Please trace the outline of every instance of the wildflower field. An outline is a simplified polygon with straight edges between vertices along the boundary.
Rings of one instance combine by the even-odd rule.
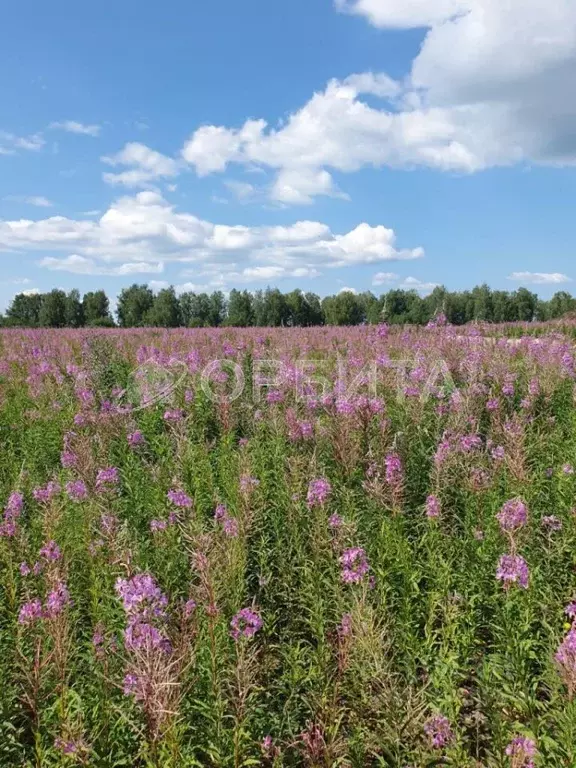
[[[551,326],[451,327],[439,322],[422,329],[393,327],[179,330],[4,330],[0,336],[0,766],[329,766],[574,768],[576,764],[576,561],[576,358],[570,328]]]

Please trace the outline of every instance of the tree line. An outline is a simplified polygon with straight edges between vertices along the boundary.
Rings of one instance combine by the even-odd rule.
[[[450,324],[460,325],[473,321],[491,322],[540,321],[558,318],[576,311],[576,299],[564,291],[558,292],[547,302],[524,287],[512,292],[492,290],[485,284],[468,291],[450,292],[440,285],[424,298],[414,290],[393,289],[379,296],[368,291],[357,294],[347,290],[322,299],[314,293],[297,290],[286,293],[270,288],[253,292],[233,289],[227,297],[219,290],[210,294],[189,292],[177,295],[172,286],[155,293],[146,284],[134,284],[120,292],[115,319],[112,314],[108,297],[102,289],[81,295],[77,289],[68,292],[58,289],[45,293],[21,293],[15,296],[0,322],[3,327],[49,327],[53,328],[108,327],[217,327],[278,326],[357,325],[365,323],[413,324],[424,325],[442,312]]]

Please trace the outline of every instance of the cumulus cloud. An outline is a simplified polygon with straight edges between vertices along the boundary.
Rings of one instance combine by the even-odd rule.
[[[91,259],[75,254],[62,258],[46,257],[39,261],[39,265],[50,270],[71,272],[75,274],[92,275],[123,276],[137,274],[155,274],[162,273],[164,269],[164,265],[160,262],[156,264],[144,262],[131,262],[114,266],[106,266]]]
[[[576,3],[562,0],[335,0],[339,10],[363,16],[377,28],[425,28],[425,38],[405,77],[398,82],[384,73],[360,72],[340,80],[334,79],[276,126],[261,119],[250,119],[238,127],[203,125],[193,132],[181,150],[181,161],[201,176],[222,172],[234,164],[271,171],[274,175],[268,191],[272,199],[284,204],[309,204],[317,195],[346,196],[335,183],[333,172],[350,173],[368,167],[414,168],[427,167],[442,171],[471,173],[487,168],[527,162],[554,165],[576,165],[576,105],[566,86],[576,80]],[[118,183],[142,182],[140,164],[114,180]],[[144,168],[144,182],[165,175],[159,168]]]
[[[378,286],[391,283],[398,279],[399,279],[399,275],[389,272],[378,272],[373,276],[372,281],[372,285]]]
[[[123,185],[130,187],[146,186],[152,181],[162,178],[169,178],[178,174],[178,164],[175,160],[152,149],[143,144],[136,142],[128,143],[117,155],[103,157],[102,161],[111,166],[125,166],[129,169],[118,173],[104,173],[103,178],[108,184]]]
[[[327,225],[313,221],[299,221],[290,226],[251,227],[210,223],[190,213],[178,211],[157,192],[147,191],[117,199],[99,219],[74,219],[58,216],[37,220],[0,220],[0,249],[15,252],[56,252],[55,256],[45,256],[40,263],[45,268],[84,274],[124,274],[161,272],[165,262],[178,262],[192,276],[208,276],[211,283],[255,282],[286,278],[312,278],[331,268],[421,258],[424,253],[422,248],[397,248],[395,232],[381,225],[372,226],[364,222],[345,234],[333,233]]]
[[[408,277],[400,283],[399,287],[408,290],[415,290],[425,295],[430,293],[437,287],[439,287],[439,283],[422,281],[414,277]]]
[[[566,275],[561,273],[547,273],[529,272],[514,272],[508,276],[508,279],[519,283],[542,284],[550,284],[550,285],[567,283],[572,281],[572,279]]]
[[[60,130],[74,134],[85,135],[93,137],[96,137],[100,134],[101,126],[96,124],[86,124],[72,120],[64,120],[66,121],[52,122],[49,127],[51,129]]]

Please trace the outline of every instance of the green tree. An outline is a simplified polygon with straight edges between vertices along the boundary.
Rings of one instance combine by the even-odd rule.
[[[6,313],[6,324],[11,326],[36,327],[39,325],[39,317],[43,299],[42,294],[36,294],[20,293],[15,296],[9,306]]]
[[[82,302],[84,321],[87,326],[97,326],[114,325],[113,321],[109,308],[109,301],[106,293],[102,290],[98,290],[94,292],[89,292],[84,295]]]
[[[80,299],[80,292],[76,289],[72,289],[67,295],[65,301],[65,323],[67,327],[78,328],[84,326],[84,312],[83,305]]]
[[[61,328],[66,326],[66,315],[67,301],[66,293],[62,290],[58,289],[54,289],[48,293],[43,295],[38,320],[40,326],[44,327]]]
[[[145,325],[148,315],[154,304],[154,295],[151,289],[146,285],[133,284],[133,285],[122,290],[118,298],[118,306],[117,311],[120,327],[139,327]]]
[[[181,326],[182,318],[180,304],[174,289],[171,285],[169,288],[160,290],[154,298],[153,304],[144,317],[146,324],[161,327],[173,328]]]
[[[254,315],[252,295],[247,290],[241,291],[233,288],[230,294],[228,304],[227,325],[238,327],[246,327],[253,326],[255,318]]]

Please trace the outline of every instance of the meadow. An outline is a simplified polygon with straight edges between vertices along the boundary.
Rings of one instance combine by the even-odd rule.
[[[154,767],[327,766],[418,768],[447,765],[463,768],[574,768],[576,761],[576,362],[572,325],[450,326],[439,320],[425,328],[374,326],[284,329],[2,330],[0,342],[0,766],[149,766]]]

